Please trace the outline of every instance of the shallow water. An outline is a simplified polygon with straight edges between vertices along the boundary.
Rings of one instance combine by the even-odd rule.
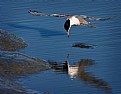
[[[62,0],[52,0],[54,1],[46,0],[21,0],[11,1],[5,0],[7,1],[0,0],[0,28],[13,33],[22,38],[29,44],[28,48],[19,51],[36,57],[38,57],[47,60],[52,60],[60,62],[64,62],[68,53],[69,55],[69,63],[73,64],[81,59],[90,59],[95,61],[95,64],[87,68],[84,70],[96,79],[100,79],[108,84],[110,91],[108,92],[105,90],[100,88],[94,84],[90,84],[83,80],[78,78],[71,78],[67,73],[63,72],[55,72],[52,70],[44,71],[40,73],[24,78],[20,79],[23,84],[26,87],[39,92],[47,92],[50,94],[81,94],[79,93],[86,94],[121,94],[121,84],[120,80],[121,76],[120,70],[121,72],[121,50],[121,19],[120,21],[121,11],[120,0],[102,0],[104,1],[96,0],[90,0],[84,1],[76,0],[78,1]],[[80,26],[82,27],[71,27],[71,33],[70,38],[67,38],[67,34],[63,27],[63,23],[64,23],[66,19],[62,18],[31,16],[28,12],[29,9],[40,11],[47,13],[59,13],[72,14],[87,15],[97,17],[115,17],[111,20],[107,21],[90,21],[98,28],[91,28]],[[87,49],[81,48],[71,47],[73,43],[77,42],[85,43],[95,45],[94,49]]]

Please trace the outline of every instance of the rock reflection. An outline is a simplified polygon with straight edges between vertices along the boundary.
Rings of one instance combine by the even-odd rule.
[[[82,59],[76,64],[70,65],[69,61],[68,60],[69,55],[67,55],[65,63],[61,63],[57,62],[49,61],[49,63],[52,69],[56,70],[54,71],[59,71],[68,73],[68,74],[71,78],[75,78],[75,77],[81,80],[82,82],[83,80],[86,84],[94,86],[101,89],[107,94],[112,94],[111,89],[107,82],[103,80],[96,77],[89,72],[87,72],[86,73],[85,68],[94,64],[95,64],[95,61],[90,59]]]

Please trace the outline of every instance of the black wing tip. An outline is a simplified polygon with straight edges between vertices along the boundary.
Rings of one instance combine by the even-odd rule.
[[[106,19],[110,20],[117,18],[115,17],[117,16],[113,16]]]
[[[30,10],[29,9],[28,13],[34,12],[36,11]]]
[[[32,10],[31,9],[27,12],[29,13],[33,12],[40,13],[38,11]]]
[[[30,13],[32,10],[29,10]]]
[[[32,10],[27,11],[30,13],[31,12],[36,12]]]
[[[28,13],[29,13],[33,10],[29,10]]]
[[[114,17],[111,17],[107,18],[100,18],[99,20],[105,21],[106,20],[112,20],[113,18]]]

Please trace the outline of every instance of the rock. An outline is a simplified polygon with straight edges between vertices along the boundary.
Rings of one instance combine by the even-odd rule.
[[[95,48],[92,46],[96,46],[94,45],[84,43],[76,42],[78,43],[73,43],[72,46],[73,47],[86,48],[93,48],[91,49]]]
[[[23,38],[20,38],[13,34],[7,32],[7,31],[0,29],[0,50],[9,51],[14,51],[18,50],[22,48],[24,48],[28,46],[22,39]]]
[[[47,62],[38,58],[33,57],[19,52],[14,52],[4,51],[0,51],[0,94],[30,94],[25,92],[28,92],[26,88],[25,88],[20,84],[19,84],[14,80],[18,78],[18,77],[30,75],[34,73],[37,73],[41,71],[49,69],[49,67],[47,66],[49,66]],[[11,93],[6,93],[6,91],[10,92]],[[33,94],[35,93],[30,93]]]
[[[0,54],[0,72],[5,72],[3,73],[12,74],[10,73],[17,75],[22,75],[34,73],[44,70],[47,70],[48,68],[47,62],[38,58],[33,57],[19,52],[15,52],[1,51]]]

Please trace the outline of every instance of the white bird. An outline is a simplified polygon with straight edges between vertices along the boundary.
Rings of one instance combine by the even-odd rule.
[[[82,15],[78,15],[64,14],[49,14],[36,11],[29,10],[29,13],[35,16],[48,16],[61,17],[66,17],[67,19],[64,25],[65,30],[67,31],[68,36],[68,38],[70,34],[70,30],[71,26],[82,26],[80,25],[85,26],[96,28],[94,27],[96,26],[94,26],[89,22],[86,21],[86,19],[93,20],[109,20],[113,18],[97,18],[89,16]]]

